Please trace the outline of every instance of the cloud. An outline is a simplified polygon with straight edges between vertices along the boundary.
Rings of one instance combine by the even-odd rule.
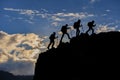
[[[108,9],[104,11],[109,12],[112,11]]]
[[[100,0],[90,0],[90,3],[94,3]]]
[[[15,59],[14,58],[17,57],[17,59],[22,60],[22,58],[29,59],[31,59],[36,60],[34,59],[35,55],[33,56],[32,57],[30,56],[34,54],[32,53],[38,52],[38,54],[41,52],[39,48],[43,48],[44,46],[42,41],[45,39],[42,39],[37,35],[33,33],[25,34],[11,34],[11,35],[6,33],[2,31],[0,33],[0,45],[1,43],[0,48],[0,54],[2,55],[3,53],[4,57],[3,55],[3,60],[6,54],[6,57],[11,58]],[[2,63],[1,61],[0,63]],[[14,54],[14,57],[13,56]]]
[[[7,8],[4,8],[4,10],[18,12],[19,15],[25,15],[25,17],[20,17],[22,18],[19,17],[14,19],[18,19],[26,22],[30,24],[34,24],[36,21],[36,17],[38,21],[40,19],[42,18],[43,19],[49,20],[52,26],[56,26],[59,24],[57,23],[62,24],[62,22],[66,22],[66,21],[70,22],[76,19],[84,19],[88,18],[93,17],[96,15],[85,12],[74,12],[76,13],[69,12],[65,12],[65,11],[57,13],[48,13],[48,11],[47,10],[42,8],[38,11],[39,10],[35,10],[21,9]],[[26,14],[27,16],[29,18],[26,18]]]
[[[24,9],[20,9],[8,8],[2,8],[7,11],[19,12],[19,14],[32,15],[39,13],[39,11],[37,10],[32,10]]]
[[[18,14],[25,15],[29,16],[30,18],[29,19],[31,20],[28,20],[28,23],[33,23],[29,21],[32,20],[33,20],[34,16],[37,16],[35,15],[39,13],[39,11],[38,10],[34,10],[26,9],[21,9],[9,8],[3,8],[4,10],[13,12],[17,12]]]
[[[28,20],[30,19],[25,19],[24,21],[29,23],[30,24],[34,24],[34,21]]]
[[[45,48],[47,47],[45,47],[43,42],[44,38],[41,38],[37,35],[33,33],[23,34],[9,34],[5,32],[1,31],[0,32],[0,70],[7,70],[14,73],[15,75],[17,71],[17,74],[26,74],[26,75],[31,73],[32,75],[33,71],[33,68],[38,56],[41,52],[42,49]],[[22,67],[20,69],[20,66],[24,66]],[[16,68],[13,68],[14,67]]]
[[[11,8],[3,8],[4,10],[11,11],[21,11],[21,9],[17,9]]]
[[[90,0],[90,3],[93,3],[97,0]]]
[[[89,0],[91,4],[101,1],[99,0]]]
[[[58,22],[60,25],[61,22],[65,22],[66,21],[71,22],[72,20],[79,19],[83,19],[92,17],[96,16],[93,14],[89,14],[86,12],[82,12],[78,13],[60,13],[52,14],[48,14],[50,15],[46,17],[48,18],[53,22],[51,24],[55,26],[58,26]]]
[[[41,8],[41,10],[44,14],[44,12],[48,12],[48,10]]]
[[[115,31],[116,31],[117,26],[113,27],[109,27],[109,24],[105,25],[98,25],[100,26],[96,29],[96,33],[104,32]]]
[[[47,13],[40,13],[35,15],[38,16],[42,18],[47,18],[51,15]]]
[[[54,26],[58,26],[60,24],[58,22],[54,22],[50,25]]]
[[[56,26],[58,26],[58,22],[60,25],[61,23],[66,21],[71,22],[72,20],[79,19],[84,19],[96,16],[94,14],[90,14],[86,12],[81,12],[71,13],[67,12],[69,13],[62,12],[60,13],[53,13],[55,14],[45,13],[44,14],[40,13],[36,15],[42,18],[47,19],[51,22],[51,25]]]
[[[25,74],[29,75],[33,75],[34,73],[34,68],[35,66],[33,62],[29,61],[15,61],[11,59],[10,58],[7,62],[3,63],[0,64],[0,69],[13,73],[15,75],[27,75]]]
[[[24,10],[20,13],[22,14],[26,14],[29,15],[37,13],[39,13],[39,11],[35,10]]]
[[[100,16],[107,16],[107,14],[103,14]]]
[[[51,19],[55,21],[65,21],[65,19],[64,18],[60,18],[56,16],[51,16]]]
[[[94,15],[93,14],[89,14],[86,12],[81,12],[79,13],[61,13],[53,14],[53,16],[60,17],[66,17],[77,18],[81,18],[81,19],[89,17],[93,17]]]

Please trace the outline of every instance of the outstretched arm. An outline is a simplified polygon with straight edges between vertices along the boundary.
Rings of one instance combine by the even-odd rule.
[[[92,25],[95,27],[96,25],[97,24]]]

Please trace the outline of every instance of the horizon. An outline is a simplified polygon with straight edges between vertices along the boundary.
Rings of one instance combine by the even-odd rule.
[[[48,38],[51,33],[55,31],[60,38],[62,36],[58,33],[63,25],[68,24],[70,28],[74,25],[72,24],[79,19],[81,19],[81,24],[83,24],[83,31],[81,28],[81,32],[85,32],[88,28],[86,24],[91,20],[95,20],[96,28],[95,27],[96,33],[111,31],[120,31],[120,19],[119,15],[120,13],[120,9],[119,5],[120,1],[118,0],[59,0],[55,1],[55,0],[51,1],[47,0],[18,0],[0,0],[0,13],[1,11],[0,25],[0,70],[7,70],[7,71],[16,75],[33,75],[34,73],[35,64],[38,57],[39,53],[43,52],[48,44],[49,43]],[[75,33],[73,29],[73,34]],[[71,34],[70,31],[69,34]]]

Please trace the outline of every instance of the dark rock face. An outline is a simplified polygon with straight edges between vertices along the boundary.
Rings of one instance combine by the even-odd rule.
[[[94,34],[90,36],[87,34],[82,34],[78,37],[73,37],[70,41],[69,43],[60,43],[58,47],[56,48],[51,49],[39,55],[39,57],[36,64],[35,71],[34,80],[72,80],[89,79],[96,79],[96,76],[103,77],[99,75],[100,72],[104,72],[102,73],[105,74],[104,71],[107,71],[106,64],[113,63],[118,63],[118,58],[119,52],[118,54],[119,48],[118,50],[120,43],[120,33],[118,32],[107,32],[105,33]],[[95,65],[98,64],[99,66]]]

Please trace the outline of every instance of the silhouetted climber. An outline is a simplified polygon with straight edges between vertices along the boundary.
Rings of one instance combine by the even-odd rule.
[[[50,42],[47,48],[49,49],[49,48],[51,44],[53,49],[55,42],[54,40],[57,38],[59,37],[57,36],[58,37],[54,36],[57,34],[54,32],[50,35],[49,40],[50,38]]]
[[[87,22],[89,23],[87,24],[89,28],[86,32],[88,34],[89,31],[92,30],[92,35],[94,33],[94,29],[92,28],[96,26],[97,25],[93,23],[96,21],[92,20],[91,22]]]
[[[76,37],[79,36],[80,32],[80,29],[78,28],[82,27],[81,20],[79,18],[77,22],[76,23],[75,21],[73,26],[75,30],[76,28]]]
[[[63,26],[62,26],[61,30],[62,32],[62,36],[60,42],[62,42],[62,40],[65,34],[67,35],[69,39],[71,39],[68,33],[67,34],[67,29],[71,29],[67,27],[69,25],[67,24]]]

